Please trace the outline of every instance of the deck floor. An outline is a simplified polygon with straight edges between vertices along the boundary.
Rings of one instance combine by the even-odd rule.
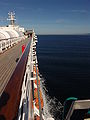
[[[17,63],[18,57],[19,59],[22,54],[22,46],[23,44],[27,44],[28,43],[28,39],[24,40],[19,43],[6,51],[4,53],[0,54],[0,97],[9,80],[12,74],[13,73],[18,62]]]

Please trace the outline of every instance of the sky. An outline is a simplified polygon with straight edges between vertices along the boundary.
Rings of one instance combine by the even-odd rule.
[[[0,0],[0,26],[7,25],[8,23],[8,21],[6,20],[8,16],[8,12],[10,11],[14,11],[16,14],[16,24],[20,24],[19,25],[24,27],[27,29],[32,29],[34,28],[37,34],[79,34],[90,33],[90,0]]]

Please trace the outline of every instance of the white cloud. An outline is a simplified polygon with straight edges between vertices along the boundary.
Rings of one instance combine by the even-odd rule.
[[[89,11],[85,10],[71,10],[71,12],[76,13],[87,13]]]
[[[61,12],[68,13],[88,13],[88,11],[84,9],[78,10],[80,9],[73,9],[71,10],[61,10]]]
[[[57,19],[56,22],[57,24],[64,23],[66,21],[63,19]]]

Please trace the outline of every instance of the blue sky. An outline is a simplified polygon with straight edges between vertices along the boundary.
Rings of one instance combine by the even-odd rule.
[[[23,26],[28,29],[33,28],[34,28],[37,34],[81,34],[90,32],[90,0],[0,0],[0,26],[8,24],[7,20],[6,22],[7,14],[10,11],[15,11],[16,14],[17,24]]]

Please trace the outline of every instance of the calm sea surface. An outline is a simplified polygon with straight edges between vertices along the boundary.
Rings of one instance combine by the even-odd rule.
[[[38,57],[39,67],[40,72],[45,79],[45,84],[48,91],[49,96],[53,98],[54,97],[58,99],[62,104],[66,98],[69,97],[76,97],[80,99],[89,98],[90,98],[90,35],[40,35],[38,36],[37,53]]]

